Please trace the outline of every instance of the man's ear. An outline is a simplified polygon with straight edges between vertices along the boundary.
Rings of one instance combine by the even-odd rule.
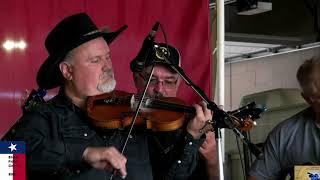
[[[59,64],[59,67],[61,72],[63,76],[66,80],[72,80],[72,67],[69,63],[65,62],[63,62]]]

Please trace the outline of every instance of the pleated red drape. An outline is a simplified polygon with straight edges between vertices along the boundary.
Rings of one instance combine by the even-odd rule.
[[[1,2],[0,9],[0,41],[1,45],[7,39],[18,40],[24,39],[28,45],[25,51],[16,50],[9,52],[5,51],[1,46],[0,51],[0,94],[0,137],[14,124],[21,114],[21,110],[18,103],[26,89],[37,88],[35,80],[36,73],[40,65],[47,58],[47,53],[44,47],[44,40],[47,34],[63,17],[80,12],[87,12],[93,19],[100,28],[106,25],[113,31],[126,23],[129,27],[111,46],[113,61],[117,83],[117,89],[126,90],[134,93],[134,85],[132,81],[132,75],[129,68],[129,63],[135,56],[139,50],[142,42],[151,29],[154,23],[158,21],[162,24],[169,43],[175,46],[181,51],[182,59],[182,66],[188,76],[205,91],[210,98],[210,88],[211,84],[210,77],[210,50],[209,13],[208,0],[138,0],[134,1],[126,0],[36,0],[6,0]],[[195,93],[183,83],[178,96],[191,104],[199,99]],[[164,42],[163,34],[159,30],[156,36],[156,41]]]

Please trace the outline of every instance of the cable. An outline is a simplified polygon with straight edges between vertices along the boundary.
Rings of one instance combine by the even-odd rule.
[[[237,144],[237,148],[238,148],[239,155],[241,166],[242,171],[244,179],[246,179],[246,175],[244,167],[244,164],[240,149],[238,137],[235,135]]]

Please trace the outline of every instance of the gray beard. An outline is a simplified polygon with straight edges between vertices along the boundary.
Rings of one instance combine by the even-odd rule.
[[[97,88],[98,90],[99,91],[103,93],[108,93],[114,90],[116,85],[116,80],[114,78],[114,74],[112,69],[110,69],[108,70],[102,74],[99,78],[102,80],[106,77],[108,77],[112,79],[107,82],[103,84],[98,84]]]
[[[116,85],[116,81],[114,78],[108,82],[103,84],[99,84],[97,88],[100,92],[104,93],[108,93],[114,90]]]

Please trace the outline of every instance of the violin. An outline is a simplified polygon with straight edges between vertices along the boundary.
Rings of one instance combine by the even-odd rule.
[[[121,129],[131,125],[132,118],[137,105],[137,98],[134,94],[123,91],[116,90],[109,93],[89,97],[87,101],[87,114],[91,119],[94,126],[101,129]],[[142,103],[140,110],[135,123],[135,126],[139,126],[143,125],[146,129],[150,129],[153,131],[173,131],[180,128],[185,124],[188,114],[195,114],[196,111],[194,107],[186,106],[184,102],[178,98],[174,97],[163,97],[159,98],[145,98]],[[234,111],[228,112],[231,118],[235,120],[236,127],[243,131],[247,131],[251,129],[254,123],[253,119],[257,119],[262,111],[254,105],[256,103],[251,103],[246,106]]]

